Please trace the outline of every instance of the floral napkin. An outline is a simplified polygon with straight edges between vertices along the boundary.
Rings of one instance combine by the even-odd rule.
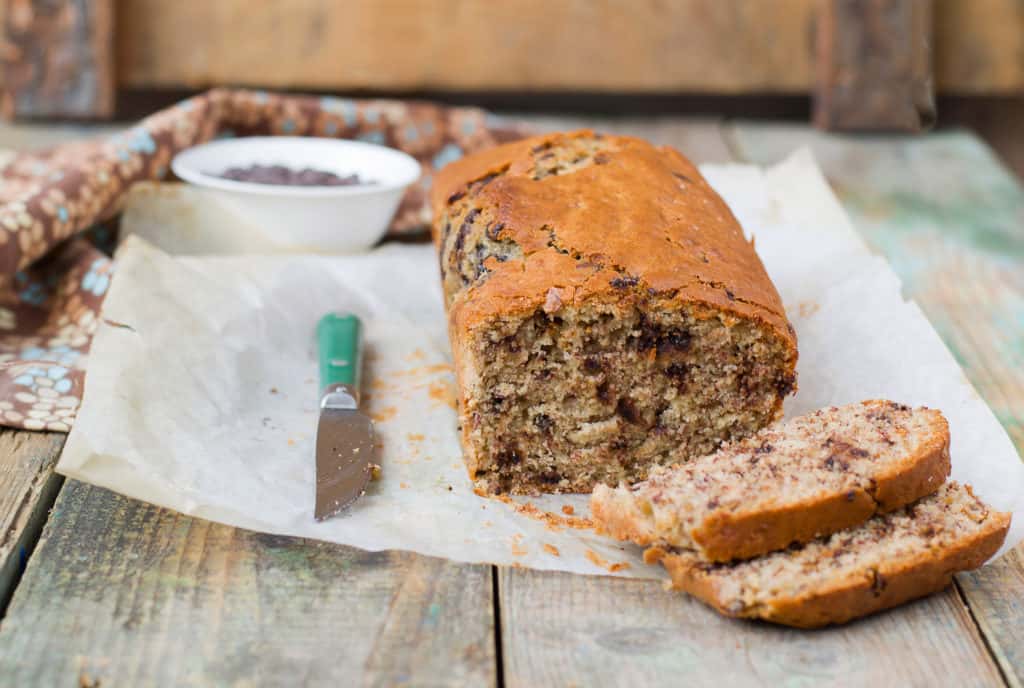
[[[299,135],[357,139],[402,149],[420,161],[424,172],[421,181],[408,191],[391,225],[392,236],[421,233],[430,220],[426,197],[433,172],[461,155],[521,136],[522,130],[499,123],[482,110],[420,102],[283,95],[259,91],[215,89],[152,115],[121,134],[101,140],[70,143],[45,151],[0,156],[0,425],[36,430],[69,431],[81,399],[89,346],[115,265],[101,249],[111,247],[118,213],[128,188],[137,181],[166,179],[172,157],[182,149],[219,137],[258,135]]]

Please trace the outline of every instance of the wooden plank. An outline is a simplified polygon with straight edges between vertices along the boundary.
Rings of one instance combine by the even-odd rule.
[[[472,91],[590,91],[736,93],[808,93],[815,82],[811,40],[816,0],[722,2],[718,0],[602,0],[598,2],[523,0],[513,3],[455,0],[303,0],[261,5],[258,12],[248,0],[178,0],[117,0],[118,82],[127,88],[200,87],[224,83],[331,90],[410,91],[435,90]],[[1024,87],[1022,5],[1015,0],[937,0],[935,53],[938,91],[1019,93]]]
[[[45,522],[48,511],[60,489],[61,479],[52,472],[66,436],[56,433],[38,433],[4,428],[0,432],[0,617]]]
[[[0,629],[0,682],[15,685],[165,686],[170,685],[496,685],[491,567],[462,565],[410,554],[366,552],[330,544],[254,533],[191,518],[71,480],[65,486]]]
[[[1020,609],[1024,594],[1024,547],[1019,547],[993,564],[958,577],[958,586],[970,604],[973,615],[984,633],[1009,685],[1018,688],[1024,685],[1024,622]]]
[[[509,687],[542,685],[723,686],[938,686],[999,686],[1004,685],[965,606],[952,588],[924,600],[838,628],[809,632],[727,619],[683,594],[664,591],[657,582],[642,582],[515,569],[500,569],[499,580],[505,685]]]
[[[818,128],[834,131],[874,130],[917,132],[931,128],[936,116],[931,63],[932,13],[931,0],[820,0],[816,26],[816,83],[814,91],[814,123]]]
[[[115,92],[114,77],[113,36],[114,9],[112,0],[9,0],[3,18],[2,60],[3,74],[1,79],[0,110],[4,116],[45,117],[107,117],[113,113]]]
[[[1017,0],[935,0],[935,73],[940,91],[951,93],[999,93],[1020,95],[1024,90],[1024,4]]]
[[[739,124],[729,133],[740,158],[764,164],[778,159],[787,151],[802,144],[810,147],[859,230],[875,248],[884,253],[904,282],[906,294],[918,302],[963,367],[965,373],[1002,422],[1020,452],[1024,452],[1024,348],[1021,344],[1024,306],[1024,238],[1020,233],[1020,218],[1024,216],[1024,191],[1016,178],[1000,164],[993,153],[974,136],[960,131],[915,139],[840,138],[786,127]],[[1023,544],[1002,559],[975,572],[957,576],[957,583],[1007,679],[1015,686],[1024,685],[1024,569]]]
[[[437,90],[748,91],[798,91],[810,84],[810,62],[806,47],[814,0],[774,0],[770,3],[708,0],[604,0],[596,2],[533,0],[502,2],[451,0],[303,0],[262,5],[256,12],[250,0],[186,1],[121,0],[118,5],[118,80],[126,87],[204,86],[225,83],[297,88],[395,90]]]

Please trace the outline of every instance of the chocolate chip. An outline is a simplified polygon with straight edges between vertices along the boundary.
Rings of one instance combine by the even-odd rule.
[[[855,500],[856,496],[856,492],[852,490],[848,492],[847,492],[845,496],[847,501],[849,502],[853,502]]]
[[[508,449],[498,453],[495,459],[496,464],[501,468],[506,468],[513,465],[518,465],[522,460],[517,450],[513,449]]]
[[[602,370],[602,366],[598,358],[594,356],[587,356],[583,362],[583,368],[586,373],[595,374]]]
[[[680,180],[688,183],[692,184],[693,182],[689,177],[684,174],[676,172],[673,172],[673,175]]]
[[[607,382],[603,382],[599,384],[596,390],[596,394],[598,399],[606,403],[611,400],[610,390],[610,386]]]
[[[767,454],[772,452],[774,448],[770,443],[764,442],[754,451],[758,454]]]
[[[689,372],[689,367],[685,364],[674,363],[669,365],[665,372],[666,376],[678,383],[686,382]]]
[[[712,498],[714,499],[709,500],[707,504],[707,509],[715,509],[719,507],[720,503],[717,498]]]
[[[447,202],[449,205],[463,198],[466,194],[465,190],[460,190],[453,193],[448,197]]]
[[[875,570],[872,572],[873,576],[871,588],[872,591],[876,596],[881,594],[887,586],[887,581],[879,571]]]
[[[641,417],[635,406],[634,402],[628,398],[624,397],[619,399],[616,406],[616,413],[629,423],[635,424],[641,421]]]
[[[593,161],[594,164],[601,165],[606,164],[610,161],[610,157],[604,152],[599,152],[594,156]]]
[[[547,471],[540,473],[539,478],[543,483],[548,484],[555,484],[560,483],[562,479],[561,475],[553,471]]]
[[[634,276],[614,277],[610,282],[611,286],[618,289],[624,289],[636,286],[639,282],[639,278]]]
[[[684,352],[688,350],[690,346],[692,338],[688,332],[677,330],[672,330],[667,334],[663,335],[659,338],[657,346],[659,354],[671,351]]]
[[[729,301],[735,301],[735,296],[732,291],[731,291],[727,289],[725,291],[726,297],[727,297]]]
[[[548,432],[554,424],[554,422],[547,414],[539,414],[533,418],[533,422],[534,426],[543,432]]]
[[[489,224],[486,230],[486,234],[487,238],[493,241],[498,241],[500,232],[505,228],[505,223],[499,222]]]
[[[796,382],[796,378],[795,374],[787,374],[777,379],[775,385],[777,394],[781,397],[784,397],[790,394],[794,389]]]
[[[470,189],[475,193],[477,192],[500,175],[497,171],[486,175],[470,183]]]

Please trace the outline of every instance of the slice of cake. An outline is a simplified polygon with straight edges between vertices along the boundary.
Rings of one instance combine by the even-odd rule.
[[[796,340],[778,295],[759,259],[730,210],[689,161],[674,150],[637,139],[584,131],[535,137],[490,149],[452,163],[437,175],[433,188],[434,230],[459,391],[463,449],[469,472],[479,487],[491,492],[590,492],[596,484],[643,480],[651,467],[677,456],[699,456],[715,450],[723,441],[746,437],[779,417],[784,397],[795,388]]]
[[[762,619],[791,626],[809,628],[841,623],[936,592],[950,584],[954,573],[979,567],[999,549],[1010,526],[1010,515],[991,510],[966,487],[950,481],[937,492],[903,509],[874,517],[859,526],[814,541],[806,545],[735,563],[710,563],[702,560],[695,551],[650,549],[645,558],[651,563],[660,560],[669,572],[675,587],[694,595],[727,616]]]
[[[600,532],[641,544],[689,549],[707,561],[722,561],[759,555],[856,525],[877,513],[899,508],[937,490],[950,472],[948,423],[939,411],[905,406],[888,401],[873,400],[818,411],[763,430],[753,436],[684,464],[653,468],[647,480],[630,487],[596,487],[591,502],[593,517]]]

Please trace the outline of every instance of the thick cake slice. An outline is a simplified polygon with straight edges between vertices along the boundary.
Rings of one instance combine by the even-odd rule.
[[[596,487],[590,504],[597,529],[618,538],[644,545],[658,545],[689,549],[710,562],[752,557],[859,524],[877,512],[894,510],[937,490],[950,471],[948,423],[939,411],[923,408],[914,409],[888,401],[871,401],[824,409],[766,429],[745,440],[728,445],[717,452],[683,464],[653,469],[647,480],[632,487]]]
[[[814,541],[804,546],[730,564],[715,564],[702,561],[694,551],[667,552],[659,548],[650,548],[644,557],[651,563],[660,559],[672,577],[674,587],[690,593],[729,616],[761,619],[805,629],[841,623],[939,591],[950,583],[954,573],[979,567],[1000,548],[1010,525],[1010,514],[992,511],[973,494],[970,488],[951,481],[936,493],[898,511],[876,516],[859,526]]]
[[[596,484],[643,480],[651,467],[675,456],[700,456],[714,450],[724,441],[745,437],[778,418],[784,397],[795,387],[796,340],[779,297],[759,259],[730,210],[690,162],[674,150],[633,138],[582,132],[545,135],[500,146],[454,162],[437,175],[433,188],[434,228],[458,385],[464,454],[471,477],[487,492],[590,492]]]

